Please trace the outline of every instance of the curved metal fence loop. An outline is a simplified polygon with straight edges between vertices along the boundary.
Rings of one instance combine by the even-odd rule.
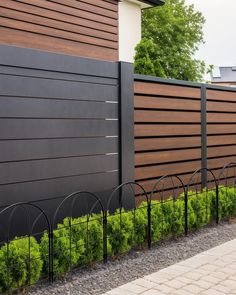
[[[189,225],[189,221],[188,216],[189,212],[189,198],[196,198],[192,202],[194,207],[190,210],[196,210],[196,221],[194,226],[198,228],[198,223],[207,222],[209,215],[209,210],[213,209],[209,207],[209,200],[208,195],[209,191],[215,191],[215,218],[217,225],[219,221],[219,200],[218,181],[212,169],[204,167],[198,169],[191,175],[189,180],[186,186],[185,195],[185,235],[187,235],[189,230],[189,226],[193,227],[193,225]],[[205,205],[205,221],[199,220],[201,217],[200,211],[202,210],[201,205],[199,201],[199,196],[203,196],[205,192],[205,201],[204,199]],[[206,179],[205,187],[203,187],[202,178],[201,176],[204,172]],[[191,195],[189,194],[191,190],[190,189],[191,187],[195,187]],[[213,183],[213,188],[209,188],[209,183]],[[196,177],[197,175],[197,181],[193,182]],[[210,174],[212,179],[208,179]]]
[[[128,186],[131,188],[133,195],[135,201],[136,195],[134,188],[135,187],[139,188],[141,191],[140,195],[144,196],[148,204],[149,200],[148,195],[146,191],[143,186],[138,183],[138,182],[133,181],[129,181],[124,183],[123,183],[118,186],[115,188],[113,190],[109,197],[107,204],[107,209],[109,212],[111,203],[112,202],[114,198],[117,193],[119,194],[119,208],[122,208],[123,206],[123,196],[122,189],[127,186]]]
[[[183,194],[185,191],[185,186],[181,178],[177,175],[167,175],[163,176],[156,181],[152,189],[150,196],[150,201],[154,200],[153,199],[154,194],[157,192],[161,192],[161,199],[165,200],[164,199],[163,193],[165,190],[165,181],[166,183],[169,179],[172,185],[170,187],[173,193],[173,195],[176,199],[176,189],[180,189],[183,190]],[[175,185],[174,183],[174,179],[176,179],[179,184],[180,185]],[[160,184],[162,184],[162,189],[158,189]]]
[[[106,263],[107,247],[106,241],[107,231],[106,212],[102,203],[99,197],[94,193],[87,191],[77,191],[65,197],[57,207],[53,216],[52,223],[53,232],[52,237],[52,273],[53,275],[52,280],[54,280],[54,276],[55,272],[54,268],[55,252],[55,244],[60,238],[60,231],[64,229],[68,231],[67,233],[69,236],[69,249],[66,250],[68,251],[69,267],[70,271],[73,267],[77,267],[78,261],[76,265],[76,263],[72,261],[72,256],[76,255],[76,249],[78,246],[79,238],[78,234],[82,235],[83,244],[78,247],[85,247],[85,252],[81,255],[85,256],[85,261],[88,257],[88,253],[90,244],[89,227],[89,223],[96,220],[90,220],[91,215],[92,215],[97,207],[102,216],[101,218],[97,218],[96,221],[101,220],[102,231],[103,255],[103,259]],[[67,203],[69,205],[69,214],[63,218],[63,223],[58,229],[58,217],[60,211],[66,208]],[[79,212],[79,210],[83,209],[80,203],[77,207],[76,203],[80,198],[85,197],[88,198],[86,204],[86,208],[85,212]],[[88,201],[92,201],[93,202],[88,209]],[[79,219],[74,219],[74,215],[80,215]],[[56,236],[56,233],[59,233],[59,236]],[[65,215],[65,212],[62,213]]]
[[[82,195],[87,195],[92,197],[100,207],[103,215],[104,217],[105,210],[103,205],[99,197],[95,194],[91,192],[87,191],[78,191],[72,193],[63,199],[61,203],[58,206],[53,216],[53,223],[52,221],[53,227],[51,228],[55,229],[55,225],[56,219],[60,210],[66,202],[72,199],[72,202],[70,208],[70,217],[72,217],[75,201],[79,199],[81,196]],[[91,212],[91,209],[88,211]]]
[[[225,181],[225,186],[228,187],[228,183],[229,179],[231,179],[233,177],[234,186],[236,183],[236,162],[232,162],[228,163],[220,170],[218,178],[218,183],[222,182],[220,181]],[[228,175],[228,173],[229,169],[233,169],[233,175]]]
[[[35,223],[34,221],[31,227],[31,216],[32,212],[28,209],[33,209],[39,213],[35,220],[38,221],[39,217],[42,217],[46,225],[44,232],[47,232],[49,237],[48,242],[48,268],[47,277],[50,283],[51,281],[51,257],[50,253],[51,249],[51,238],[50,240],[51,232],[51,225],[48,217],[44,210],[43,210],[38,206],[34,204],[25,202],[19,202],[6,207],[0,211],[0,217],[7,215],[8,211],[10,212],[6,222],[8,223],[7,230],[7,236],[4,242],[6,245],[6,255],[7,277],[7,289],[11,290],[10,281],[10,272],[12,267],[9,263],[10,259],[10,243],[13,241],[19,241],[27,238],[27,248],[28,250],[26,262],[27,268],[27,286],[31,286],[31,242],[32,244],[31,238],[38,239],[38,233],[33,234],[33,230]],[[27,226],[25,234],[21,237],[16,236],[12,239],[10,238],[11,228],[14,216],[19,208],[23,208],[24,212],[24,216],[27,222]],[[34,257],[35,260],[40,258]]]
[[[118,208],[117,206],[118,213],[114,212],[113,214],[109,215],[109,219],[114,217],[118,215],[119,219],[119,237],[121,238],[123,234],[124,229],[122,216],[123,216],[129,212],[132,212],[134,241],[138,241],[137,244],[147,242],[148,247],[151,247],[151,217],[150,204],[149,200],[148,195],[144,187],[137,182],[133,181],[128,181],[121,184],[115,188],[113,190],[111,193],[107,203],[107,211],[110,212],[112,211],[111,204],[114,205],[116,196],[118,200]],[[137,210],[146,210],[144,212],[146,220],[145,229],[145,235],[144,240],[141,241],[137,238],[138,228],[139,225],[137,225],[136,218]],[[141,205],[137,207],[136,201],[139,197]],[[128,204],[132,209],[128,211],[124,210]],[[145,205],[142,204],[142,199],[144,199]],[[135,203],[130,204],[130,200]]]
[[[225,199],[220,198],[219,201],[219,206],[221,214],[220,218],[223,219],[227,219],[232,217],[236,212],[236,204],[235,205],[236,200],[236,162],[232,162],[228,163],[220,170],[218,178],[219,190],[220,191],[223,189],[225,190]],[[232,207],[232,201],[235,206]],[[223,188],[222,188],[220,184],[222,184]],[[231,211],[230,209],[231,206]]]
[[[185,187],[183,182],[179,175],[164,175],[157,180],[154,185],[151,192],[150,197],[151,210],[153,211],[155,216],[157,225],[152,224],[152,226],[160,227],[160,240],[167,236],[165,235],[171,234],[171,236],[175,235],[177,231],[179,233],[183,232],[183,227],[179,226],[180,222],[178,222],[178,218],[182,218],[182,226],[184,222],[184,216],[180,217],[181,213],[176,206],[176,201],[179,199],[184,198],[185,192]],[[155,241],[159,237],[155,237],[151,240]],[[169,226],[169,231],[166,227],[167,223]],[[153,203],[155,199],[157,202]],[[171,214],[169,213],[171,209]]]

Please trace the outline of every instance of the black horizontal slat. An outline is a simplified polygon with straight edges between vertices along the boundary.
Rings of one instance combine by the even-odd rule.
[[[8,185],[0,185],[1,206],[5,206],[20,201],[24,202],[42,200],[54,198],[61,198],[75,191],[85,190],[93,192],[99,192],[105,190],[111,190],[118,185],[118,172],[110,172],[108,173],[102,173],[86,175],[69,177],[56,179],[52,179],[33,182],[27,182]]]
[[[53,138],[84,137],[107,136],[111,136],[118,135],[118,121],[110,120],[79,120],[53,119],[0,119],[0,139],[20,139]]]
[[[79,175],[117,170],[118,168],[118,155],[99,155],[97,156],[88,156],[72,158],[53,159],[39,160],[22,162],[18,162],[0,163],[0,185],[3,184],[19,182],[30,181],[52,178],[65,177],[76,175]]]
[[[118,80],[113,78],[106,77],[90,76],[83,75],[70,73],[57,72],[40,70],[36,69],[32,69],[15,67],[1,66],[0,64],[0,73],[3,74],[18,76],[37,77],[39,78],[50,79],[69,81],[73,81],[84,82],[99,84],[112,85],[116,85],[118,84]]]
[[[24,118],[88,118],[97,119],[114,118],[118,118],[118,109],[117,104],[113,103],[100,102],[84,101],[63,100],[47,99],[13,98],[0,97],[0,117],[4,117],[9,118],[9,117]]]
[[[96,84],[80,82],[67,81],[47,79],[5,75],[0,75],[0,95],[5,96],[37,97],[44,98],[51,98],[70,99],[100,101],[116,101],[118,98],[118,86]]]
[[[96,60],[94,59],[83,58],[76,56],[70,56],[61,54],[53,53],[42,51],[23,48],[16,47],[12,46],[0,45],[0,65],[4,65],[38,69],[45,70],[55,71],[67,73],[73,73],[86,75],[90,75],[102,77],[118,78],[118,63],[114,63]]]
[[[7,161],[17,161],[35,159],[67,157],[86,155],[90,155],[112,153],[118,153],[118,138],[108,138],[102,137],[100,138],[75,138],[59,139],[25,140],[20,140],[0,141],[0,162]]]

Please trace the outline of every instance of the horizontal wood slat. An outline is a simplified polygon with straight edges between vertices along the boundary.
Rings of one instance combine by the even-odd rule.
[[[93,12],[86,11],[82,9],[77,7],[76,9],[70,6],[65,5],[61,5],[61,2],[57,3],[50,1],[39,0],[35,0],[33,4],[31,0],[17,0],[17,2],[28,4],[37,7],[45,9],[49,11],[53,11],[68,15],[86,19],[91,19],[97,22],[108,24],[113,26],[117,26],[117,21],[118,17],[117,15],[115,20],[109,17],[103,16]],[[109,14],[112,12],[108,11],[107,13]]]
[[[213,134],[228,134],[233,133],[231,134],[236,134],[236,125],[230,124],[208,124],[207,127],[207,133],[208,135]]]
[[[53,1],[37,0],[33,1],[29,0],[5,0],[0,3],[0,44],[13,45],[24,47],[69,54],[74,55],[94,58],[111,61],[118,61],[118,1],[115,0],[110,2],[104,0],[95,5],[91,2],[72,0]]]
[[[139,180],[160,177],[164,175],[171,175],[183,173],[188,173],[193,172],[201,166],[201,162],[199,161],[192,161],[190,162],[186,162],[175,164],[165,164],[156,166],[138,167],[135,170],[135,177],[137,181]]]
[[[138,137],[159,136],[174,136],[195,135],[200,135],[201,133],[201,126],[199,125],[181,125],[177,124],[169,125],[162,124],[158,125],[151,125],[153,124],[148,125],[136,124],[135,127],[135,136]]]
[[[134,98],[134,107],[137,109],[153,109],[151,110],[158,109],[185,110],[196,111],[200,111],[200,104],[199,100],[191,100],[179,98],[180,99],[172,98],[158,97],[140,96],[136,95]]]
[[[188,150],[180,150],[166,151],[143,153],[136,153],[135,156],[135,164],[138,165],[159,164],[164,163],[190,160],[201,159],[201,149],[190,149]]]
[[[220,135],[214,136],[208,136],[207,141],[207,145],[209,146],[213,146],[226,145],[235,144],[236,146],[236,135]]]
[[[234,103],[232,102],[228,102],[212,101],[208,100],[207,103],[207,111],[216,111],[217,113],[220,112],[235,112],[236,114],[236,99]]]
[[[235,114],[231,113],[208,113],[207,116],[207,122],[210,123],[236,123],[236,112]]]
[[[207,99],[209,100],[226,101],[231,101],[235,102],[236,100],[236,92],[225,91],[215,90],[207,90]]]
[[[168,149],[172,149],[194,147],[200,147],[201,145],[201,138],[200,136],[198,137],[187,137],[167,138],[147,138],[135,139],[135,151],[148,151],[153,150]],[[235,143],[236,141],[236,135],[235,137]]]
[[[43,26],[39,24],[37,24],[27,23],[24,19],[24,21],[5,18],[0,16],[0,24],[2,27],[11,28],[11,29],[24,31],[32,33],[41,34],[41,35],[55,38],[59,38],[63,40],[66,40],[76,42],[80,42],[86,44],[90,44],[101,47],[116,49],[118,49],[118,45],[117,42],[104,39],[99,39],[99,38],[87,35],[82,35],[77,33],[59,30],[54,28],[46,27]]]
[[[208,158],[218,157],[230,155],[236,155],[236,145],[232,146],[222,146],[212,147],[208,147],[207,152]]]
[[[1,17],[3,17],[14,20],[18,20],[22,21],[23,20],[28,23],[39,25],[40,25],[46,27],[53,28],[61,30],[65,32],[72,32],[76,33],[80,35],[84,35],[91,36],[99,38],[113,41],[117,41],[117,37],[116,34],[103,31],[99,31],[98,29],[94,28],[85,27],[81,25],[73,24],[52,19],[48,18],[46,18],[43,16],[34,15],[27,13],[19,11],[15,11],[7,8],[1,7],[0,6],[0,11]]]
[[[118,56],[117,50],[102,47],[88,44],[73,42],[75,41],[67,41],[48,36],[40,35],[40,37],[36,34],[28,32],[24,32],[17,30],[6,28],[0,26],[0,44],[11,45],[28,48],[39,49],[47,51],[63,53],[73,55],[88,57],[110,61],[116,61]]]
[[[89,20],[89,19],[78,18],[78,17],[61,13],[55,11],[51,11],[46,9],[37,7],[19,2],[17,2],[17,6],[15,1],[11,0],[5,0],[0,3],[0,7],[2,7],[13,10],[11,12],[18,11],[26,13],[27,13],[31,15],[42,16],[46,18],[47,19],[51,19],[60,21],[63,23],[67,23],[85,27],[93,28],[99,30],[116,34],[118,33],[118,29],[119,28],[108,25],[100,23],[95,22],[93,19]]]
[[[201,114],[197,112],[183,112],[177,111],[179,112],[173,111],[167,111],[147,110],[135,110],[134,114],[134,118],[136,123],[140,122],[157,123],[161,122],[161,123],[165,122],[170,123],[200,123],[201,118]]]
[[[163,96],[161,95],[176,97],[201,98],[200,97],[200,89],[195,88],[191,87],[184,87],[180,86],[168,85],[156,83],[154,83],[136,82],[134,86],[135,95],[136,94],[154,95],[158,95]]]

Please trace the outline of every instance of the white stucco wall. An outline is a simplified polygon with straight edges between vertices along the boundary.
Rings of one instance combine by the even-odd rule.
[[[149,6],[140,2],[136,0],[122,0],[119,4],[119,60],[133,63],[134,59],[136,45],[140,42],[141,38],[141,9]]]

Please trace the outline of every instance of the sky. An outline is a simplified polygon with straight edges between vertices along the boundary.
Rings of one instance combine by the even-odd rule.
[[[206,19],[206,24],[205,22],[204,28],[205,44],[201,45],[198,52],[197,51],[196,57],[205,61],[209,65],[211,64],[215,66],[236,66],[236,0],[186,0],[186,4],[193,4],[197,10],[201,11]]]

